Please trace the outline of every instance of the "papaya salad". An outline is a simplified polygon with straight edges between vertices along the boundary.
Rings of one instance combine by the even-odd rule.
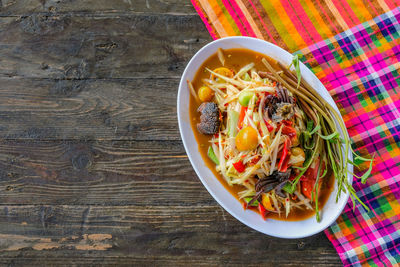
[[[231,49],[224,51],[220,48],[216,54],[205,61],[193,81],[187,81],[191,94],[191,107],[192,125],[204,158],[209,162],[209,166],[237,199],[243,203],[244,208],[258,211],[264,219],[268,217],[284,220],[300,220],[315,215],[318,222],[321,217],[320,211],[328,198],[336,180],[339,189],[337,199],[341,192],[349,191],[352,199],[359,199],[347,178],[347,166],[349,162],[344,156],[343,151],[351,150],[348,139],[342,139],[339,134],[340,128],[344,133],[346,129],[335,110],[327,103],[307,84],[301,80],[298,57],[294,57],[292,65],[287,67],[261,54],[245,49]],[[358,160],[371,162],[369,170],[361,178],[364,183],[372,166],[372,160],[356,156]],[[340,127],[336,126],[335,121],[339,121]]]

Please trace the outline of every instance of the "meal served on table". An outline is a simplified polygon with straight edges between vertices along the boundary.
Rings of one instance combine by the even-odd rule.
[[[286,67],[262,54],[246,49],[230,49],[224,51],[220,49],[216,53],[205,61],[198,71],[193,81],[187,81],[191,92],[190,109],[192,127],[199,145],[199,149],[205,161],[219,179],[236,198],[243,203],[244,208],[258,211],[264,218],[268,217],[285,220],[299,220],[307,218],[315,214],[319,222],[320,218],[319,211],[327,200],[334,186],[335,178],[339,188],[338,194],[349,189],[352,199],[357,197],[347,178],[347,168],[348,160],[343,152],[351,149],[348,138],[340,137],[335,121],[345,133],[345,127],[340,117],[332,107],[327,103],[307,84],[301,80],[298,57],[294,57],[292,64],[296,72],[295,74]],[[370,173],[367,173],[360,178],[364,181]],[[357,156],[361,160],[368,160]]]

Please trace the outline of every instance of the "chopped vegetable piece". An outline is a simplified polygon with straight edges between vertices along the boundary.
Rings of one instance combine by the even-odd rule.
[[[223,66],[225,65],[225,58],[222,48],[218,48],[217,54],[218,56],[218,58]]]
[[[244,151],[256,149],[258,145],[258,134],[256,130],[252,127],[250,126],[246,126],[248,127],[243,128],[238,134],[235,139],[236,148],[240,151]]]
[[[247,91],[241,91],[241,92],[238,97],[239,102],[241,106],[246,107],[247,107],[250,101],[255,95],[255,93]]]
[[[267,211],[261,203],[258,204],[258,209],[263,219],[266,220],[266,215]]]
[[[295,137],[297,133],[296,132],[295,128],[291,127],[292,126],[283,125],[282,132],[282,134],[287,135],[292,138],[293,137]]]
[[[242,161],[238,161],[238,162],[232,164],[236,170],[236,171],[240,173],[244,172],[245,168],[245,166]]]
[[[307,131],[310,132],[311,132],[313,127],[314,121],[310,120],[308,121],[307,122]]]
[[[243,122],[247,109],[247,107],[244,107],[242,106],[240,111],[238,123],[238,127],[240,130],[243,126]]]
[[[318,168],[319,160],[317,159],[318,164],[316,164],[315,168],[310,168],[305,172],[304,177],[305,178],[301,182],[302,191],[303,195],[310,199],[310,200],[315,201],[315,193],[313,198],[313,193],[318,173]],[[323,179],[319,179],[318,189],[319,193],[321,188]],[[324,168],[324,164],[321,169],[321,172],[323,172],[325,167]]]
[[[270,211],[274,211],[274,207],[273,209],[272,204],[269,196],[265,194],[262,194],[262,203],[265,209]]]
[[[239,113],[233,110],[229,110],[228,113],[228,133],[229,137],[235,137],[237,133],[237,128],[239,117]]]
[[[246,72],[243,76],[242,79],[245,81],[251,81],[251,79],[250,75]]]
[[[258,156],[254,158],[249,162],[249,165],[255,165],[261,158],[262,157]]]
[[[201,86],[198,91],[198,95],[199,99],[203,102],[206,102],[211,101],[211,100],[214,96],[214,91],[210,88],[207,86]]]
[[[293,124],[293,122],[288,120],[282,120],[282,123],[287,126],[292,126]]]
[[[278,164],[278,168],[280,172],[286,172],[287,168],[288,159],[289,151],[288,149],[289,145],[289,139],[286,138],[285,140],[281,158]]]
[[[196,101],[196,102],[200,102],[198,96],[197,96],[194,88],[192,83],[188,80],[187,81],[187,82],[190,92]]]
[[[264,123],[265,123],[269,132],[271,132],[275,129],[274,128],[268,121],[264,119]]]
[[[250,206],[258,207],[259,203],[260,202],[256,200],[252,202]],[[244,198],[247,205],[252,199],[252,197],[248,197]]]
[[[282,188],[283,190],[290,194],[293,194],[295,192],[295,188],[292,188],[292,186],[289,182],[285,184]]]
[[[217,165],[219,165],[219,161],[217,157],[214,152],[213,148],[211,146],[208,148],[208,152],[207,154],[210,159]]]

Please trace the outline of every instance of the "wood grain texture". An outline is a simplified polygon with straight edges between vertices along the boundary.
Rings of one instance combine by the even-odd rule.
[[[179,78],[185,64],[195,52],[211,40],[207,32],[197,30],[205,28],[197,15],[142,14],[110,16],[92,15],[51,15],[35,13],[27,16],[17,17],[0,17],[0,55],[1,53],[0,77],[27,77],[61,79],[114,78]]]
[[[176,98],[179,79],[101,79],[69,80],[0,78],[0,137],[5,139],[56,140],[74,139],[83,140],[180,140],[176,114]]]
[[[196,264],[201,262],[205,265],[236,264],[256,265],[264,263],[296,266],[322,264],[331,266],[338,265],[337,255],[324,248],[330,245],[328,241],[320,235],[304,239],[284,241],[262,235],[244,226],[220,208],[213,205],[197,207],[168,206],[162,205],[158,207],[123,206],[119,207],[111,206],[30,206],[0,206],[0,224],[2,228],[0,252],[6,252],[10,257],[21,251],[28,257],[60,254],[66,257],[70,255],[86,258],[98,256],[106,258],[117,257],[126,261],[154,263],[158,261],[171,264],[175,260],[182,263]]]
[[[190,164],[180,140],[176,116],[176,98],[179,79],[186,63],[196,51],[212,40],[189,2],[180,0],[65,0],[0,0],[0,265],[59,266],[89,265],[180,266],[237,266],[341,266],[340,261],[332,246],[323,233],[305,239],[283,240],[262,235],[240,223],[218,205],[198,180]]]
[[[99,141],[27,142],[18,142],[12,141],[0,143],[0,171],[0,192],[0,203],[9,204],[37,204],[82,205],[87,204],[116,205],[135,205],[148,206],[167,205],[179,206],[208,205],[214,203],[195,175],[180,142],[153,141],[145,142],[103,142]]]
[[[180,142],[150,141],[61,141],[3,141],[0,145],[0,168],[8,172],[1,172],[0,219],[0,253],[11,255],[17,251],[28,251],[33,258],[37,250],[56,253],[63,255],[73,249],[77,251],[91,251],[106,250],[112,256],[143,264],[160,262],[173,264],[173,260],[193,264],[200,263],[203,255],[203,265],[218,264],[240,264],[247,263],[256,265],[261,263],[291,265],[297,266],[307,261],[306,265],[328,263],[334,265],[339,264],[336,254],[323,234],[300,240],[281,240],[262,235],[246,227],[223,210],[206,191],[193,172]],[[85,252],[73,254],[85,258]],[[267,257],[259,257],[267,252]]]
[[[66,1],[54,0],[2,0],[0,6],[0,16],[16,16],[25,15],[33,13],[45,13],[58,14],[62,13],[75,14],[108,14],[115,15],[121,13],[125,14],[130,13],[156,13],[167,14],[165,13],[180,15],[195,14],[195,11],[189,1],[175,0],[112,0],[85,0],[87,1],[71,0]]]

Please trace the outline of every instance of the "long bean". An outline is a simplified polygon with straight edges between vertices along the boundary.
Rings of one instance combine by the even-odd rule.
[[[309,118],[313,119],[316,129],[316,136],[315,146],[310,159],[293,181],[292,187],[295,187],[301,177],[310,166],[317,156],[325,153],[333,171],[338,183],[338,193],[336,197],[337,202],[342,192],[347,190],[354,204],[357,199],[368,211],[368,207],[358,198],[355,191],[348,182],[347,178],[347,174],[351,174],[347,169],[349,163],[355,165],[349,159],[350,152],[356,155],[351,148],[349,139],[346,127],[341,117],[336,110],[326,100],[319,96],[315,89],[302,79],[298,81],[299,73],[299,68],[296,68],[297,72],[297,76],[288,68],[279,62],[278,63],[279,68],[283,71],[283,75],[278,75],[274,69],[266,59],[261,59],[269,72],[273,74],[274,78],[285,87],[293,94],[298,96],[299,103],[303,108]],[[344,137],[343,139],[337,138],[335,133],[340,133],[335,122],[336,121]],[[372,168],[372,162],[368,171],[363,176],[363,183]],[[359,157],[356,158],[365,161],[369,161],[370,159]],[[325,135],[321,139],[321,133]]]

